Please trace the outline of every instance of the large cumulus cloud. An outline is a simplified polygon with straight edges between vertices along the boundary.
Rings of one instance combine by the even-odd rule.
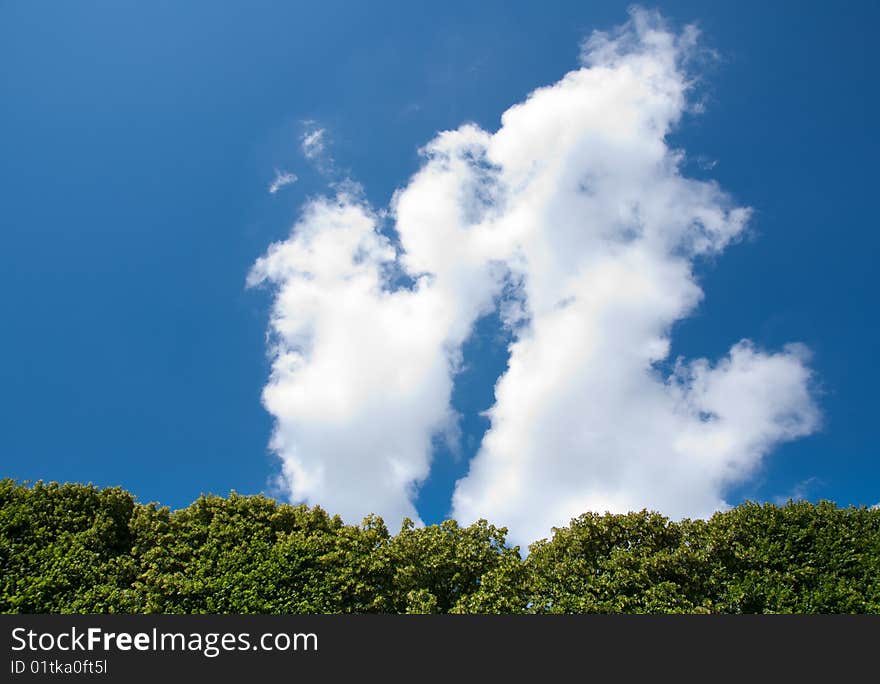
[[[456,486],[451,512],[464,523],[482,517],[510,527],[513,541],[526,544],[585,510],[620,511],[650,507],[672,515],[705,515],[725,506],[725,488],[748,477],[777,443],[814,432],[820,418],[811,393],[807,350],[797,344],[769,353],[742,339],[721,360],[678,360],[666,375],[658,362],[668,362],[671,327],[700,303],[703,294],[692,272],[696,260],[719,253],[745,230],[750,215],[714,183],[684,177],[683,152],[670,148],[667,137],[687,110],[690,79],[685,64],[696,47],[696,30],[670,31],[657,14],[635,10],[626,25],[609,34],[595,33],[584,45],[582,66],[505,111],[495,133],[470,124],[438,134],[423,150],[423,167],[396,193],[389,211],[375,211],[351,183],[332,197],[310,201],[287,241],[272,246],[253,268],[250,283],[268,282],[276,289],[271,325],[273,372],[263,396],[277,423],[271,447],[278,453],[292,498],[321,504],[353,520],[374,511],[396,525],[403,516],[417,517],[412,500],[430,468],[433,440],[455,430],[450,398],[462,347],[479,317],[497,308],[513,335],[508,368],[496,384],[490,427],[468,473]]]

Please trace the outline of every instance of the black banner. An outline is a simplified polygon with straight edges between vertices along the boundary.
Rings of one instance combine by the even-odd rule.
[[[351,676],[377,681],[447,677],[467,682],[479,676],[498,677],[611,678],[657,677],[690,679],[737,675],[764,680],[766,676],[825,675],[837,678],[872,672],[880,639],[880,616],[404,616],[380,615],[316,616],[174,616],[0,615],[8,652],[0,681],[246,681],[255,676],[280,677],[286,681]]]

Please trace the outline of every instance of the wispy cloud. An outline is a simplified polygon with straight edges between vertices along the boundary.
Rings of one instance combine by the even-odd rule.
[[[303,134],[301,147],[305,157],[311,160],[316,159],[325,152],[325,140],[324,142],[325,130],[322,128],[317,128],[309,131]]]
[[[275,169],[275,177],[269,186],[268,191],[270,194],[274,194],[284,187],[293,184],[299,179],[295,174],[282,170]]]
[[[463,346],[479,317],[497,308],[514,336],[507,369],[496,385],[490,429],[453,497],[453,513],[462,523],[485,517],[509,527],[515,543],[531,542],[585,510],[612,511],[653,508],[674,516],[704,516],[726,507],[725,488],[748,477],[778,443],[812,433],[820,422],[812,395],[808,350],[797,343],[772,352],[740,339],[721,360],[674,360],[674,372],[663,375],[657,362],[668,361],[672,325],[693,311],[704,296],[692,270],[701,257],[717,254],[742,235],[750,215],[715,184],[682,176],[683,153],[668,146],[667,136],[687,110],[692,76],[684,68],[698,41],[695,28],[673,33],[656,13],[634,10],[628,23],[610,33],[596,33],[584,44],[583,65],[507,110],[494,134],[471,124],[441,133],[423,148],[423,167],[396,193],[389,213],[371,208],[354,185],[308,203],[288,240],[273,245],[253,268],[249,283],[269,283],[276,291],[271,320],[273,369],[262,398],[276,420],[272,447],[279,456],[291,499],[320,503],[352,520],[376,511],[394,525],[404,516],[417,517],[412,501],[430,469],[432,436],[446,432],[456,419],[449,402]],[[305,156],[324,154],[322,128],[314,127],[302,139]],[[393,229],[400,241],[397,250],[385,236]]]
[[[788,494],[775,497],[773,502],[779,505],[783,505],[790,501],[801,501],[807,498],[810,491],[816,487],[821,485],[822,481],[816,477],[809,477],[797,483]]]
[[[337,172],[335,161],[329,150],[329,135],[327,129],[314,120],[303,120],[302,124],[304,129],[300,137],[300,143],[302,154],[323,177],[334,178],[338,181],[341,174]]]

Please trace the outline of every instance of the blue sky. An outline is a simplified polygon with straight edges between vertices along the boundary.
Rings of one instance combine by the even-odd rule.
[[[369,206],[382,209],[423,163],[416,152],[439,132],[472,122],[493,133],[504,110],[578,66],[581,42],[595,30],[608,30],[628,20],[623,3],[330,3],[152,3],[94,2],[55,4],[51,13],[31,2],[6,2],[0,9],[0,173],[3,201],[0,259],[0,475],[32,480],[84,481],[128,487],[142,499],[180,507],[204,492],[261,492],[280,468],[268,446],[274,419],[260,403],[271,365],[265,348],[272,289],[245,287],[247,274],[271,243],[286,239],[306,200],[331,191],[327,182],[348,177],[360,183]],[[808,347],[822,425],[811,434],[775,445],[750,475],[723,492],[728,502],[799,497],[869,505],[880,502],[880,469],[874,432],[878,385],[874,256],[879,249],[875,208],[878,103],[875,53],[868,43],[879,14],[874,3],[853,3],[840,10],[795,3],[667,3],[657,5],[673,31],[697,21],[701,45],[717,54],[698,59],[700,114],[686,113],[668,140],[671,147],[687,149],[684,177],[716,180],[736,205],[753,209],[746,235],[719,254],[694,261],[704,300],[673,326],[670,357],[721,359],[743,337],[770,351],[796,340]],[[489,420],[478,414],[492,404],[492,385],[505,366],[509,336],[490,315],[463,344],[463,370],[454,377],[452,404],[462,415],[458,453],[438,443],[430,475],[414,502],[423,521],[434,522],[448,514],[455,481],[465,475]],[[324,129],[323,163],[302,153],[302,135]],[[278,169],[296,174],[298,180],[271,195],[266,190]]]

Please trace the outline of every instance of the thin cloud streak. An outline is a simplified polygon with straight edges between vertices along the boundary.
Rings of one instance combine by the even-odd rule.
[[[275,169],[275,177],[269,186],[268,192],[273,195],[283,188],[296,182],[297,182],[298,178],[295,174],[282,170]]]

